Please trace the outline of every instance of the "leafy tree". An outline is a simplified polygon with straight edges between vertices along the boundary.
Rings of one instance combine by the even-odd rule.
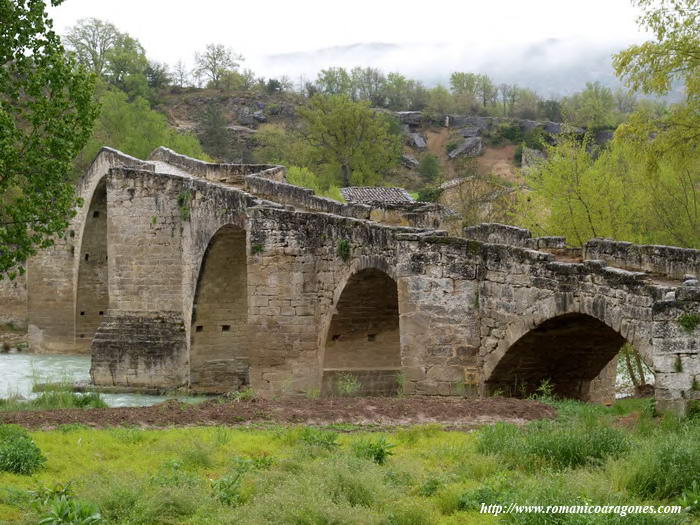
[[[399,73],[388,73],[386,80],[385,88],[386,100],[386,107],[393,110],[405,110],[409,108],[410,104],[410,81],[404,76]]]
[[[349,73],[343,67],[330,67],[332,68],[322,70],[319,72],[315,83],[317,88],[320,93],[328,95],[345,95],[349,97],[353,97],[353,84]]]
[[[401,151],[401,142],[399,137],[390,133],[390,123],[386,116],[371,110],[367,102],[354,102],[344,95],[325,96],[316,94],[307,105],[298,111],[302,121],[300,136],[307,144],[311,146],[316,162],[329,171],[339,173],[343,186],[354,184],[371,185],[380,181],[382,175],[397,165]]]
[[[352,69],[350,73],[354,97],[358,100],[364,100],[376,107],[384,107],[386,100],[386,96],[385,92],[386,86],[386,80],[384,75],[380,70],[369,67],[363,68],[357,67]]]
[[[666,95],[678,82],[685,88],[685,100],[666,109],[645,104],[616,132],[616,138],[628,145],[628,157],[633,160],[648,202],[648,210],[655,219],[663,241],[700,248],[700,152],[697,147],[700,137],[700,24],[700,5],[694,0],[635,0],[635,4],[643,9],[640,24],[652,32],[655,39],[639,45],[634,45],[617,54],[613,61],[617,74],[633,89],[646,94]]]
[[[604,151],[599,155],[588,141],[580,141],[571,137],[563,137],[557,145],[547,147],[547,160],[531,168],[526,180],[530,191],[519,194],[518,210],[519,222],[541,234],[565,236],[570,243],[580,246],[592,237],[604,237],[633,240],[639,228],[635,224],[635,196],[627,178],[627,172],[624,160],[616,152]]]
[[[476,95],[480,100],[484,108],[494,101],[496,96],[496,89],[491,79],[486,75],[478,75],[476,85]]]
[[[66,54],[47,14],[45,3],[39,0],[0,1],[0,133],[0,273],[14,277],[14,270],[39,248],[50,246],[54,235],[62,235],[75,213],[75,207],[78,203],[73,186],[70,182],[71,163],[88,139],[96,112],[92,97],[94,81],[84,68],[77,66],[75,59]],[[62,0],[52,0],[51,5],[59,5]]]
[[[558,100],[550,99],[538,101],[538,115],[541,117],[551,121],[557,122],[561,122],[562,120],[561,104]]]
[[[536,119],[538,115],[538,107],[540,99],[534,91],[526,88],[516,88],[516,92],[511,94],[513,102],[511,106],[511,115],[523,119]]]
[[[147,101],[139,96],[131,102],[125,93],[114,88],[103,86],[99,99],[100,105],[100,112],[89,140],[76,160],[74,171],[76,177],[83,174],[102,146],[109,145],[137,158],[146,158],[152,150],[159,146],[166,146],[186,155],[199,158],[208,158],[195,136],[179,133],[170,127],[164,115],[151,109]]]
[[[473,73],[455,72],[450,75],[450,89],[453,94],[458,95],[469,95],[474,98],[477,98],[479,79],[479,75]]]
[[[69,29],[64,38],[67,49],[74,52],[79,63],[98,76],[106,75],[109,59],[108,54],[116,43],[120,35],[116,27],[111,23],[94,18],[85,18],[79,20],[76,25]]]
[[[565,121],[580,126],[584,126],[588,128],[602,128],[611,126],[615,123],[613,113],[616,105],[616,101],[611,89],[604,86],[598,82],[587,83],[584,90],[569,97],[565,97],[562,102],[562,112]]]
[[[150,61],[146,69],[146,75],[149,87],[157,90],[165,88],[173,81],[167,64]]]
[[[230,148],[230,142],[227,129],[227,121],[220,106],[213,102],[208,104],[201,118],[200,124],[202,131],[200,136],[202,145],[207,152],[217,159],[225,159]]]
[[[455,108],[455,102],[449,91],[444,86],[437,86],[429,91],[429,100],[426,108],[425,109],[427,115],[434,120],[442,118],[446,115],[454,112]]]
[[[232,50],[221,44],[208,44],[203,52],[199,52],[195,53],[195,68],[194,73],[197,78],[202,79],[208,79],[208,85],[215,88],[219,88],[222,76],[227,72],[237,70],[243,57],[234,53]]]

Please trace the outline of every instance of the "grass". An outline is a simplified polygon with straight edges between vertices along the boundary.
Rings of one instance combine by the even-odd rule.
[[[482,504],[534,504],[683,505],[690,510],[681,515],[550,515],[546,523],[568,524],[629,523],[689,523],[700,516],[700,428],[700,421],[652,417],[644,400],[629,400],[607,407],[555,401],[560,413],[555,421],[530,423],[523,428],[501,424],[470,432],[448,431],[437,425],[414,426],[387,433],[297,426],[261,428],[196,427],[155,430],[136,428],[92,429],[79,425],[64,425],[54,430],[29,433],[47,461],[33,476],[0,472],[0,523],[29,524],[54,515],[99,516],[97,523],[142,524],[324,524],[430,525],[434,524],[545,523],[540,514],[489,515],[478,512]]]

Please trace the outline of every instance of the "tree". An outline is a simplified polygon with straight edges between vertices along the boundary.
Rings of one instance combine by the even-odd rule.
[[[386,102],[386,96],[385,92],[386,86],[386,79],[381,71],[377,69],[368,67],[364,68],[356,67],[351,70],[352,91],[356,99],[368,101],[372,105],[376,107],[383,107]]]
[[[55,235],[62,236],[79,203],[70,180],[71,163],[88,139],[96,113],[96,107],[92,99],[94,81],[84,68],[78,66],[75,59],[67,55],[47,13],[45,4],[42,0],[0,1],[0,131],[0,275],[6,273],[11,277],[37,249],[50,246]],[[52,0],[51,5],[59,5],[62,0]]]
[[[229,48],[221,44],[208,44],[203,52],[199,52],[195,53],[195,67],[194,74],[199,79],[208,79],[210,87],[219,88],[222,75],[229,71],[236,71],[244,57],[240,55],[236,54]]]
[[[486,75],[478,75],[476,85],[476,94],[481,101],[484,108],[489,104],[495,100],[496,92],[495,87],[493,83],[490,78]]]
[[[227,121],[220,106],[216,103],[210,102],[203,113],[200,123],[202,131],[200,137],[203,146],[209,154],[218,159],[225,159],[230,148],[230,142],[227,127]]]
[[[121,34],[113,24],[95,18],[79,19],[76,25],[69,29],[64,38],[68,49],[75,53],[77,60],[89,70],[99,76],[105,75],[108,63],[108,54]]]
[[[372,185],[378,182],[382,175],[398,164],[401,152],[401,141],[399,136],[389,133],[390,123],[384,114],[373,111],[366,102],[355,102],[345,95],[316,95],[298,112],[302,122],[300,137],[313,148],[315,160],[329,170],[339,173],[343,187],[353,184]]]
[[[146,75],[149,87],[157,90],[165,88],[172,82],[171,74],[168,68],[167,64],[151,61],[146,68]]]
[[[611,89],[604,86],[598,82],[588,82],[584,90],[569,97],[565,97],[562,102],[562,111],[565,121],[575,125],[582,126],[589,128],[600,128],[609,127],[614,124],[614,113],[616,102]]]
[[[453,113],[455,109],[455,104],[454,99],[446,88],[439,85],[432,89],[428,93],[428,103],[425,109],[427,115],[434,120],[442,119],[446,115]]]
[[[473,73],[455,72],[450,75],[450,89],[453,94],[458,95],[468,95],[474,98],[477,97],[479,79],[479,75]]]
[[[91,136],[75,162],[74,171],[75,178],[82,175],[93,160],[102,146],[109,145],[137,158],[146,158],[152,150],[161,145],[169,147],[183,154],[199,158],[208,158],[194,135],[179,133],[169,125],[164,115],[151,109],[147,101],[139,96],[131,102],[125,93],[113,87],[102,85],[99,99],[100,111]]]
[[[178,60],[178,61],[173,68],[173,80],[174,84],[178,87],[183,88],[189,83],[189,72],[187,68],[182,60]]]
[[[328,95],[345,95],[349,97],[354,98],[352,79],[346,70],[340,67],[333,67],[321,70],[318,74],[315,84],[320,93]]]

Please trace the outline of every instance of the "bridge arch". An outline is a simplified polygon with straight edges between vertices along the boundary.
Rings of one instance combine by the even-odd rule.
[[[75,293],[75,351],[82,353],[88,353],[91,342],[109,306],[108,272],[107,207],[106,179],[102,177],[97,184],[92,194],[87,200],[88,205],[84,220],[80,237],[79,248],[75,254],[77,261],[77,277]]]
[[[606,401],[614,398],[617,356],[623,345],[627,342],[634,344],[636,349],[650,362],[650,342],[635,332],[635,327],[620,317],[615,310],[600,302],[593,304],[581,304],[577,301],[564,301],[558,298],[549,310],[546,304],[539,312],[554,311],[553,315],[536,317],[523,316],[509,325],[504,331],[505,335],[498,346],[484,361],[484,393],[502,392],[507,395],[522,397],[533,394],[543,381],[549,381],[557,396],[590,401]]]
[[[218,229],[210,239],[202,257],[193,298],[190,332],[190,385],[192,389],[201,392],[216,392],[236,390],[249,384],[249,359],[247,265],[247,254],[246,229],[229,223]]]
[[[355,261],[350,271],[336,289],[333,306],[325,325],[321,356],[322,380],[322,394],[328,396],[342,394],[342,385],[349,380],[357,383],[357,394],[368,395],[392,395],[398,392],[401,367],[398,288],[393,272],[384,260],[373,258],[363,258]]]

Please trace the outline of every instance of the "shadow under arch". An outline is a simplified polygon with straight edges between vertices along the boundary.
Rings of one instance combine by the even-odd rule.
[[[384,271],[377,268],[358,266],[344,284],[335,305],[326,333],[322,357],[322,395],[327,396],[343,394],[344,386],[347,393],[366,395],[394,395],[398,392],[401,369],[398,293],[397,282]],[[354,393],[346,390],[352,382],[356,383]]]
[[[597,318],[584,313],[566,313],[549,319],[537,325],[518,338],[505,352],[485,380],[486,392],[492,394],[498,391],[510,396],[525,397],[534,393],[543,381],[549,381],[553,387],[554,394],[560,397],[591,401],[605,401],[614,396],[615,358],[626,340],[622,335]]]
[[[192,307],[190,345],[190,388],[198,392],[217,392],[238,390],[249,383],[248,310],[246,230],[230,224],[222,227],[212,236],[204,253],[199,271]]]
[[[106,178],[103,177],[97,185],[91,197],[83,226],[80,245],[80,250],[77,256],[78,263],[75,305],[75,348],[77,352],[88,353],[93,338],[109,306],[108,271],[107,210]]]

